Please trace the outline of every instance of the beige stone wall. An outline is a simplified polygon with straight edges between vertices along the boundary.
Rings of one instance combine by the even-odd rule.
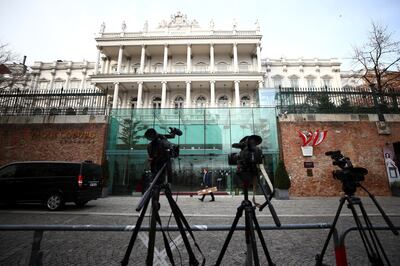
[[[332,170],[340,169],[332,165],[331,157],[325,156],[325,152],[331,150],[341,150],[343,154],[351,159],[355,167],[363,167],[367,168],[369,172],[363,184],[375,195],[390,195],[390,191],[386,171],[383,154],[383,148],[385,145],[400,141],[400,122],[388,122],[392,133],[389,135],[379,135],[377,129],[375,122],[367,121],[349,121],[345,122],[323,121],[280,121],[279,126],[280,130],[282,147],[281,147],[287,169],[292,178],[292,186],[289,193],[293,196],[335,196],[340,194],[341,190],[341,182],[332,178]],[[301,150],[302,141],[297,131],[308,130],[313,131],[318,129],[323,130],[328,130],[327,138],[323,143],[314,148],[314,153],[312,157],[303,157]],[[314,162],[313,177],[307,176],[307,171],[304,167],[305,161]]]

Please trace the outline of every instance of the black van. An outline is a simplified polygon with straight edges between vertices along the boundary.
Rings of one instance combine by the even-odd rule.
[[[27,161],[23,162],[17,162],[6,165],[0,168],[0,200],[13,203],[18,201],[27,202],[43,202],[49,210],[58,210],[62,208],[66,202],[73,202],[78,206],[83,206],[89,201],[101,197],[102,185],[102,171],[101,166],[87,161],[81,163],[77,162],[49,161]]]

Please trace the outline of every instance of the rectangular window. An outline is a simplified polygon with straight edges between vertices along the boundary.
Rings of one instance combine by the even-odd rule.
[[[274,88],[279,88],[277,87],[282,86],[282,79],[278,78],[275,78],[274,80],[273,78]]]
[[[315,79],[307,79],[307,87],[310,88],[314,88],[315,86]]]
[[[293,79],[290,79],[290,83],[292,88],[298,88],[299,86],[299,79],[295,78],[291,78]]]
[[[324,79],[323,80],[323,86],[326,87],[331,87],[331,79],[327,78],[326,78]]]

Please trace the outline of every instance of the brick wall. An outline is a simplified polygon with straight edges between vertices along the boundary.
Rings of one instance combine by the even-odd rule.
[[[388,143],[400,142],[400,122],[390,122],[391,135],[379,135],[377,129],[375,122],[364,121],[344,122],[324,121],[326,122],[310,121],[293,121],[280,121],[279,125],[281,137],[281,147],[286,167],[292,178],[292,185],[290,191],[290,195],[295,196],[333,196],[340,195],[341,189],[341,182],[332,178],[332,170],[340,168],[332,165],[331,157],[325,156],[325,152],[331,150],[341,150],[343,154],[351,159],[355,167],[363,167],[367,168],[369,172],[366,179],[363,183],[368,190],[376,195],[390,195],[390,191],[386,171],[383,154],[383,147]],[[304,130],[313,131],[317,129],[324,130],[328,130],[327,138],[323,143],[318,146],[314,147],[314,153],[312,157],[303,157],[301,150],[302,141],[297,132]],[[309,177],[304,166],[305,161],[314,162],[313,176]]]
[[[77,161],[90,160],[100,164],[102,160],[105,147],[106,123],[50,124],[37,123],[35,124],[0,124],[0,166],[13,161],[34,160],[56,160]]]

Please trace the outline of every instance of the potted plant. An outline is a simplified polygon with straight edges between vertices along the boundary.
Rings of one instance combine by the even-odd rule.
[[[283,161],[281,159],[278,164],[277,168],[275,172],[274,182],[275,190],[275,198],[280,199],[289,199],[289,195],[288,191],[291,185],[291,182]]]
[[[396,181],[390,184],[390,185],[392,193],[393,196],[397,196],[400,197],[400,181]]]

